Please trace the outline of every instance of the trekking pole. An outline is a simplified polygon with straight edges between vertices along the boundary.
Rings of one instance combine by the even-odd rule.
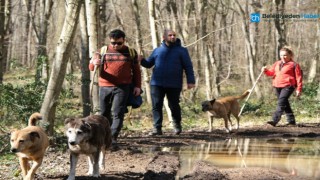
[[[97,72],[97,68],[98,70],[101,65],[102,64],[100,63],[100,65],[94,65],[94,69],[92,79],[90,86],[90,94],[89,94],[91,102],[91,111],[93,114],[93,85],[96,83],[94,82]],[[103,61],[104,57],[104,54],[103,54],[100,59],[100,62],[104,62]],[[101,54],[97,53],[95,54],[93,55],[95,56],[99,55]]]
[[[262,75],[264,71],[265,70],[262,70],[259,75],[257,79],[256,80],[256,81],[253,86],[250,90],[249,94],[246,99],[238,115],[239,118],[241,114],[246,104],[246,103],[248,100],[253,91],[254,88],[256,87],[257,83]]]
[[[96,64],[94,67],[93,75],[90,87],[90,97],[92,98],[93,95],[92,94],[93,89],[94,79],[96,75],[97,69],[98,66]]]
[[[93,112],[93,95],[92,92],[93,94],[93,89],[94,81],[97,71],[98,67],[99,66],[95,65],[94,68],[92,79],[90,86],[90,92],[91,106],[91,112]]]

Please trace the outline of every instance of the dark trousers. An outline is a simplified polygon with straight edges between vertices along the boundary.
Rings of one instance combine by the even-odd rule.
[[[151,86],[152,105],[153,119],[154,122],[153,127],[161,131],[163,119],[163,104],[165,95],[167,96],[169,107],[171,111],[172,115],[173,121],[175,128],[180,128],[181,130],[181,109],[179,104],[180,100],[180,98],[181,88],[166,88],[158,86]]]
[[[295,118],[289,102],[289,99],[292,93],[294,92],[295,88],[292,86],[287,86],[289,87],[279,88],[275,88],[276,94],[278,101],[277,108],[273,115],[273,121],[277,124],[280,120],[283,113],[285,112],[285,115],[286,113],[288,123],[292,123],[295,122]]]
[[[120,86],[110,87],[100,87],[99,90],[100,105],[101,115],[105,116],[109,121],[111,128],[112,133],[112,137],[116,140],[118,136],[123,125],[124,115],[127,109],[126,105],[130,89],[130,85],[118,85]]]

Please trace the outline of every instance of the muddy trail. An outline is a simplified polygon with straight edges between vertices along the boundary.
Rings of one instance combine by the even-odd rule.
[[[208,133],[206,129],[194,129],[183,131],[179,136],[170,131],[164,131],[163,136],[148,136],[146,131],[138,132],[134,131],[125,133],[119,138],[118,147],[107,152],[106,159],[106,169],[100,171],[101,177],[95,178],[87,176],[88,166],[86,156],[80,156],[76,171],[76,180],[99,179],[119,180],[128,179],[148,179],[152,180],[175,179],[231,179],[229,180],[250,179],[289,179],[311,179],[313,178],[300,177],[299,174],[286,173],[275,169],[257,167],[235,168],[225,168],[217,167],[205,161],[198,161],[194,163],[189,172],[179,176],[180,160],[177,151],[162,151],[166,148],[172,149],[228,139],[247,138],[276,138],[280,139],[295,138],[305,138],[320,139],[320,123],[306,123],[293,126],[288,126],[282,125],[275,127],[268,125],[241,127],[237,132],[227,133],[222,129],[216,129]],[[67,179],[69,171],[69,151],[57,151],[55,147],[50,147],[47,152],[42,165],[38,171],[36,179],[50,179],[54,180],[63,179]],[[0,179],[20,179],[18,159],[16,158],[10,162],[2,163],[0,171]],[[315,176],[320,177],[320,175]]]

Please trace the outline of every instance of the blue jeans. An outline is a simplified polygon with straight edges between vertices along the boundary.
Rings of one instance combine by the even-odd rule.
[[[274,122],[277,123],[279,122],[283,113],[285,112],[285,115],[286,113],[288,123],[292,123],[295,122],[295,118],[289,102],[289,99],[296,87],[290,86],[287,87],[281,88],[275,88],[276,94],[278,101],[277,108],[272,117]]]
[[[181,109],[179,104],[180,100],[180,98],[181,88],[167,88],[159,86],[151,86],[152,107],[154,125],[153,123],[154,129],[161,130],[162,126],[163,118],[163,104],[165,95],[167,96],[169,107],[171,111],[172,115],[173,121],[175,128],[180,128],[181,130]]]
[[[129,94],[130,89],[130,85],[126,85],[122,85],[111,87],[100,87],[99,90],[99,95],[100,105],[101,115],[105,116],[109,121],[110,127],[111,125],[112,138],[116,140],[118,136],[123,125],[124,115],[127,109],[127,101]]]

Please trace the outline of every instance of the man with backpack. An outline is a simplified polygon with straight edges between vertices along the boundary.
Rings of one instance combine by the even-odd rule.
[[[130,87],[133,81],[134,87],[132,93],[136,96],[140,95],[141,91],[141,73],[140,66],[137,60],[137,52],[125,45],[125,33],[119,29],[115,29],[109,33],[110,44],[101,48],[96,54],[90,61],[89,68],[92,72],[96,66],[99,66],[99,99],[101,115],[105,116],[108,119],[111,126],[112,136],[112,142],[115,146],[119,134],[123,125],[124,115],[127,109],[127,102],[131,88]]]

